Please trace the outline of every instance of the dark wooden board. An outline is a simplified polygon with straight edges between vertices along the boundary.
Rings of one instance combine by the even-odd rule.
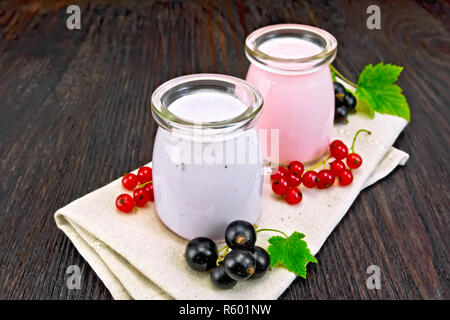
[[[168,79],[185,74],[201,72],[223,73],[244,77],[248,66],[243,49],[244,37],[257,28],[271,24],[289,22],[316,25],[330,31],[339,41],[339,51],[335,66],[354,81],[364,65],[381,61],[403,65],[405,69],[399,81],[411,106],[412,121],[396,142],[396,146],[412,155],[407,165],[363,192],[329,238],[317,256],[319,263],[310,267],[308,280],[297,279],[286,291],[280,299],[449,299],[449,179],[446,153],[449,149],[449,73],[450,49],[449,26],[450,6],[447,1],[195,1],[6,1],[0,4],[0,299],[111,299],[109,292],[63,233],[56,228],[53,215],[57,209],[150,160],[156,126],[151,117],[148,100],[155,87]],[[82,12],[82,29],[70,31],[66,27],[66,8],[69,3],[79,4]],[[80,290],[69,290],[65,284],[67,267],[74,264],[82,268],[82,285]],[[366,288],[366,268],[373,263],[381,267],[382,285],[380,291]],[[380,5],[382,18],[381,30],[368,30],[366,8],[373,3]]]

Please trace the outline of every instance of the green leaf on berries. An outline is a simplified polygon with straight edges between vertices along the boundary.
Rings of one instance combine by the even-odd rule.
[[[373,119],[375,112],[398,116],[410,121],[410,109],[402,90],[399,86],[395,84],[403,68],[395,65],[380,63],[374,66],[371,63],[364,68],[359,77],[355,94],[360,101],[367,104],[369,108],[369,114]]]
[[[287,238],[279,236],[273,236],[268,240],[270,244],[267,249],[270,256],[270,260],[271,266],[281,266],[301,277],[306,278],[306,265],[310,262],[317,263],[317,259],[313,256],[307,246],[307,243],[302,239],[306,236],[300,232],[295,232]]]

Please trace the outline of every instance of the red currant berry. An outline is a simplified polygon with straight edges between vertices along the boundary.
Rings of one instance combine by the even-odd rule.
[[[300,185],[301,181],[301,175],[298,174],[295,170],[291,169],[289,169],[287,175],[284,177],[287,181],[289,186],[292,187],[296,187]]]
[[[345,163],[340,160],[335,160],[331,163],[330,167],[331,171],[336,175],[340,172],[341,172],[346,169]]]
[[[141,207],[145,206],[146,204],[150,199],[149,194],[143,189],[145,188],[138,188],[134,191],[133,195],[134,201],[135,199],[136,206]]]
[[[153,202],[154,200],[154,194],[153,187],[153,183],[148,183],[150,184],[146,184],[143,188],[145,192],[149,195],[149,200]]]
[[[285,196],[287,203],[291,204],[291,205],[300,203],[302,200],[302,194],[299,189],[295,188],[296,187],[292,187],[288,189]]]
[[[313,171],[308,171],[303,175],[302,180],[302,182],[305,187],[310,188],[314,188],[316,185],[318,181],[318,176],[317,172]]]
[[[299,175],[301,177],[304,171],[304,166],[301,162],[297,161],[292,161],[288,166],[288,171],[291,170],[295,171],[297,175]]]
[[[330,152],[331,154],[331,150],[338,146],[339,145],[344,145],[344,143],[340,140],[335,140],[331,142],[330,145]]]
[[[328,188],[332,186],[335,180],[335,176],[331,170],[320,170],[318,174],[318,182],[317,184],[319,189],[323,189]]]
[[[279,166],[271,175],[271,181],[276,180],[274,179],[279,179],[287,174],[287,170],[286,168]]]
[[[139,169],[137,174],[138,178],[140,184],[143,184],[152,180],[152,168],[144,166]]]
[[[122,183],[125,188],[129,190],[132,190],[137,186],[138,182],[138,178],[135,174],[129,173],[122,178]]]
[[[134,201],[132,197],[130,195],[126,194],[122,194],[118,196],[115,203],[118,210],[125,213],[128,213],[132,211],[134,207]]]
[[[340,172],[339,171],[338,178],[339,184],[342,186],[346,186],[352,183],[353,179],[353,175],[351,171],[347,169],[344,170]]]
[[[338,160],[341,160],[345,158],[348,154],[348,149],[346,145],[345,144],[341,144],[334,147],[335,148],[330,148],[330,150],[331,156]]]
[[[272,189],[275,194],[280,195],[284,194],[287,190],[288,188],[288,183],[286,179],[282,177],[283,178],[275,179],[272,184]]]
[[[362,164],[363,160],[362,160],[361,156],[355,153],[352,153],[348,155],[346,159],[347,166],[351,169],[355,169],[359,168]]]

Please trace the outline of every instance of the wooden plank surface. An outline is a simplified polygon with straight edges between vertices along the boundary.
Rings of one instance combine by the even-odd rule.
[[[67,238],[55,226],[53,215],[57,209],[150,160],[156,126],[151,117],[148,100],[155,87],[168,79],[185,74],[201,72],[223,73],[244,77],[249,64],[244,55],[243,42],[248,33],[265,25],[288,22],[317,25],[333,33],[340,42],[335,66],[354,81],[364,65],[381,61],[403,65],[405,69],[399,81],[411,106],[412,122],[396,142],[397,147],[411,154],[409,162],[381,182],[363,191],[317,256],[319,263],[310,267],[308,280],[298,279],[286,290],[280,299],[449,299],[449,179],[446,153],[449,149],[449,69],[450,49],[449,26],[450,6],[447,1],[169,1],[6,1],[0,4],[0,299],[111,299],[109,292]],[[68,16],[65,11],[68,3],[81,5],[82,30],[68,30],[65,25]],[[69,290],[65,284],[67,266],[80,265],[82,272],[81,290]],[[369,4],[378,4],[382,10],[381,30],[368,30],[366,9]],[[382,281],[381,290],[369,290],[366,286],[366,268],[373,264],[380,266]]]

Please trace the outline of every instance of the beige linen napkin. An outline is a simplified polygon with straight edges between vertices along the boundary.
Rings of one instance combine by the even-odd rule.
[[[295,275],[282,268],[273,268],[263,278],[240,283],[232,290],[219,290],[213,287],[208,273],[202,273],[191,270],[185,262],[183,255],[187,241],[177,236],[164,226],[157,216],[153,203],[133,214],[126,215],[117,212],[114,202],[117,195],[125,191],[121,185],[121,178],[77,200],[58,210],[55,215],[56,224],[70,239],[81,254],[88,262],[116,299],[277,299],[295,278]],[[348,124],[335,127],[334,137],[341,139],[350,147],[355,131],[362,128],[372,131],[372,135],[361,134],[356,144],[356,151],[363,156],[363,166],[354,171],[354,181],[350,186],[342,187],[335,185],[331,189],[323,190],[301,188],[303,193],[303,201],[298,205],[291,206],[277,199],[271,191],[269,176],[265,177],[261,218],[256,222],[259,227],[280,229],[289,234],[295,231],[304,233],[311,252],[316,254],[332,231],[343,217],[361,190],[387,175],[398,165],[404,165],[409,155],[392,147],[395,140],[408,122],[393,116],[377,114],[373,120],[361,114],[350,115]],[[272,234],[264,232],[259,234],[257,245],[267,247],[267,240]]]

